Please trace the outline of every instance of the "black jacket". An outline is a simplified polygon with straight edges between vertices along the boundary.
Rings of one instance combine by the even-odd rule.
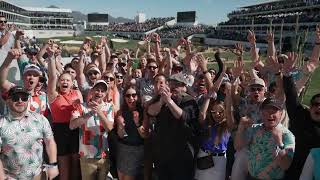
[[[311,118],[309,110],[301,105],[299,102],[299,100],[295,85],[292,77],[285,77],[284,75],[283,81],[284,89],[286,97],[286,106],[288,114],[290,119],[289,124],[289,128],[294,135],[296,144],[294,156],[293,161],[290,167],[286,173],[286,179],[291,180],[299,179],[301,173],[306,159],[311,149],[316,147],[320,147],[320,123],[315,121]]]

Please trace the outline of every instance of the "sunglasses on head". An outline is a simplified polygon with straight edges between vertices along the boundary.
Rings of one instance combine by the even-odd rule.
[[[21,101],[25,102],[28,101],[29,97],[28,95],[22,94],[15,94],[11,96],[11,100],[14,102],[19,102],[20,98],[21,100]]]
[[[0,21],[0,23],[7,23],[7,21],[5,19],[4,21]]]
[[[261,87],[251,87],[250,90],[252,92],[260,91],[259,92],[263,90],[263,88]]]
[[[131,94],[126,94],[125,97],[130,98],[131,97],[136,98],[137,94],[135,93]]]
[[[94,75],[97,75],[99,73],[95,71],[94,72],[90,72],[89,71],[88,76]]]
[[[114,77],[108,76],[104,76],[103,79],[106,80],[114,81]]]

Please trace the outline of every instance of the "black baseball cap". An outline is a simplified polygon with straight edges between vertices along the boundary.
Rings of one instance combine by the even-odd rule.
[[[13,87],[9,90],[8,95],[8,97],[11,97],[16,94],[24,94],[28,96],[31,94],[23,87],[21,86],[16,86],[14,87]]]
[[[282,110],[283,108],[283,103],[280,101],[276,99],[271,97],[272,98],[266,98],[261,105],[261,109],[262,109],[268,106],[276,107],[277,109]]]

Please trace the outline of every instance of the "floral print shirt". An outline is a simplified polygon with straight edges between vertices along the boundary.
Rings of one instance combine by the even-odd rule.
[[[256,178],[261,179],[279,179],[283,178],[284,174],[284,170],[281,169],[276,160],[276,158],[280,150],[273,136],[271,131],[267,131],[262,124],[255,124],[252,128],[252,135],[247,138],[251,140],[250,141],[248,151],[248,167],[250,175]],[[276,127],[282,129],[282,139],[285,149],[288,153],[289,157],[293,158],[293,154],[295,145],[295,139],[293,134],[286,128],[280,124]]]
[[[87,158],[102,158],[106,156],[106,150],[108,149],[107,138],[107,132],[104,127],[98,115],[96,113],[95,115],[90,117],[86,122],[86,123],[81,126],[79,134],[80,143],[79,144],[79,152],[80,156]],[[113,107],[111,103],[103,103],[102,108],[102,110],[108,121],[114,122]],[[85,105],[81,105],[81,108],[72,112],[73,119],[85,115],[85,114],[90,112],[91,110],[92,109],[88,108],[87,104],[83,104]]]
[[[40,174],[43,158],[43,144],[44,140],[53,138],[53,133],[51,129],[50,125],[48,121],[44,116],[37,113],[29,112],[20,120],[16,120],[9,115],[0,117],[0,136],[1,158],[6,173],[9,178],[20,179],[32,179],[36,175]]]

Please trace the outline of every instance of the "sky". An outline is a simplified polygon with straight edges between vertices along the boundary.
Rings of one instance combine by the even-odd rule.
[[[30,7],[46,7],[53,5],[63,8],[67,8],[75,11],[79,11],[86,14],[95,12],[100,13],[107,13],[115,17],[133,18],[138,12],[142,12],[146,14],[147,18],[158,17],[167,17],[171,16],[176,17],[176,13],[179,11],[196,11],[196,19],[199,23],[203,23],[211,25],[215,25],[220,22],[228,19],[227,14],[236,9],[242,6],[265,2],[268,0],[7,0],[7,1],[21,6]]]

